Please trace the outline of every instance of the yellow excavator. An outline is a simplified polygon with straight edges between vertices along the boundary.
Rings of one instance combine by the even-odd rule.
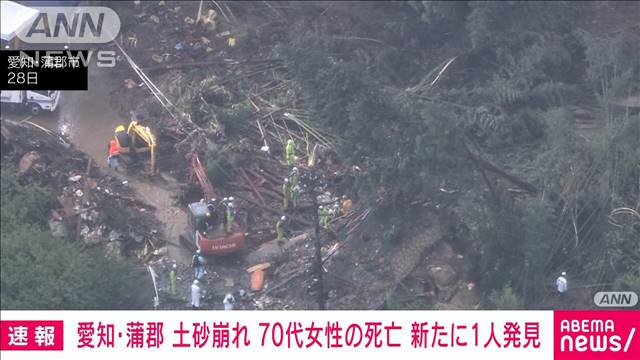
[[[157,172],[156,155],[156,140],[155,136],[151,131],[149,127],[139,124],[138,121],[131,121],[125,131],[124,125],[119,125],[116,127],[114,137],[120,149],[120,155],[130,158],[135,158],[140,153],[148,152],[150,156],[147,171],[150,175],[155,175]]]

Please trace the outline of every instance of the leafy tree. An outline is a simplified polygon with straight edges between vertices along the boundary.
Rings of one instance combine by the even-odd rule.
[[[83,250],[67,239],[53,237],[45,228],[48,210],[53,202],[52,189],[31,184],[21,184],[12,165],[3,160],[1,182],[1,208],[2,226],[0,230],[1,243],[0,260],[0,296],[2,309],[20,310],[29,309],[47,310],[60,309],[129,309],[145,307],[143,302],[139,284],[141,277],[132,266],[124,262],[111,259],[105,256],[103,250],[98,248]]]

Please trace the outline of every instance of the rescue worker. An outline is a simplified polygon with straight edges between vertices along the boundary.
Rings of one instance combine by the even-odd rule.
[[[287,142],[285,149],[285,158],[288,165],[290,166],[294,165],[295,161],[295,144],[293,139],[289,139]]]
[[[233,310],[235,302],[235,298],[234,297],[231,293],[227,293],[223,300],[224,311],[229,311]]]
[[[201,289],[199,285],[199,281],[197,279],[193,281],[191,288],[191,300],[192,310],[199,310],[200,306]]]
[[[228,197],[224,197],[220,205],[221,210],[224,212],[224,216],[222,218],[223,223],[225,230],[227,227],[228,220],[226,215],[229,201]]]
[[[196,280],[200,280],[203,276],[205,272],[205,261],[201,254],[201,250],[199,248],[194,255],[192,259],[192,265],[194,269],[194,276]]]
[[[338,203],[334,203],[334,204],[332,207],[331,212],[332,216],[339,217],[342,215],[341,210],[341,208]]]
[[[176,295],[177,272],[177,265],[174,263],[171,270],[169,274],[170,283],[170,287],[169,291],[171,295]]]
[[[293,167],[291,172],[289,176],[291,183],[292,187],[295,187],[299,185],[300,178],[300,174],[298,169],[297,167]]]
[[[229,199],[226,210],[226,217],[227,223],[226,230],[227,232],[231,232],[235,214],[235,208],[233,202],[233,197],[229,197]]]
[[[329,216],[328,211],[324,206],[320,205],[318,209],[319,221],[321,226],[325,228],[329,228],[328,227]]]
[[[284,227],[286,220],[286,216],[283,215],[278,221],[276,224],[276,228],[277,240],[280,241],[284,240],[285,239],[284,234]]]
[[[220,214],[218,211],[216,203],[216,199],[211,199],[207,204],[207,209],[211,214],[212,219],[211,222],[212,230],[216,229],[220,223]]]
[[[219,215],[214,203],[210,201],[207,205],[207,213],[205,217],[206,229],[207,232],[210,232],[215,231],[219,224]]]
[[[292,185],[287,177],[286,179],[285,177],[284,182],[282,187],[283,195],[283,208],[285,211],[288,207],[288,202],[289,200],[292,196]]]
[[[108,148],[108,156],[107,160],[109,168],[111,168],[117,171],[120,171],[120,167],[119,163],[120,157],[120,147],[117,142],[115,138],[114,138],[109,141]]]
[[[566,276],[566,272],[562,272],[560,276],[556,279],[556,287],[558,292],[562,297],[567,292],[568,288],[568,286]]]
[[[295,209],[298,205],[299,197],[301,188],[297,185],[292,188],[291,194],[293,206]]]

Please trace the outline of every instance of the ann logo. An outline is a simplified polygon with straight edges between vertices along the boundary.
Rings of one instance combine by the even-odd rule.
[[[99,13],[96,21],[91,13],[86,12],[80,13],[74,12],[70,23],[66,13],[56,13],[55,22],[53,28],[53,34],[52,36],[49,18],[49,14],[40,12],[36,17],[26,35],[27,37],[31,37],[35,34],[42,34],[48,38],[61,36],[60,30],[64,29],[64,36],[69,37],[84,37],[88,27],[91,32],[92,36],[100,36],[102,31],[105,16],[105,12]],[[80,21],[80,27],[77,26]]]
[[[79,43],[83,44],[92,43],[107,43],[113,40],[118,34],[120,30],[120,20],[117,14],[111,9],[107,7],[43,7],[34,8],[37,12],[30,21],[26,22],[17,33],[18,38],[29,43],[55,43],[64,44]]]
[[[597,292],[594,297],[594,302],[596,306],[601,307],[634,307],[638,302],[638,296],[633,292]]]

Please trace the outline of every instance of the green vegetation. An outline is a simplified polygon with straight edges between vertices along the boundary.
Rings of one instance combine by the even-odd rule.
[[[577,26],[589,3],[561,2],[448,2],[416,1],[408,3],[416,16],[407,26],[423,21],[431,32],[450,31],[457,42],[449,42],[436,49],[459,55],[435,87],[429,85],[448,57],[424,59],[425,69],[433,70],[420,81],[411,77],[401,86],[378,73],[382,68],[369,66],[356,51],[346,53],[339,43],[314,31],[293,36],[289,45],[278,49],[311,109],[310,117],[318,128],[339,138],[336,149],[345,163],[359,165],[364,172],[352,189],[366,205],[391,209],[397,215],[414,210],[408,204],[437,198],[440,186],[463,191],[456,204],[474,242],[478,245],[477,272],[481,288],[492,307],[507,308],[538,308],[560,270],[568,270],[574,286],[597,284],[638,286],[631,280],[640,267],[640,221],[627,217],[624,224],[611,225],[608,216],[616,207],[640,207],[640,117],[637,109],[615,105],[615,99],[638,94],[640,81],[639,44],[628,30],[606,35],[588,32]],[[424,32],[411,33],[394,53],[420,51],[419,46],[436,46]],[[587,128],[577,126],[584,111],[589,119]],[[398,2],[393,5],[406,10],[407,3]],[[373,56],[392,50],[375,49]]]
[[[21,184],[15,168],[7,161],[3,161],[1,172],[1,213],[0,289],[1,309],[6,310],[21,310],[32,309],[45,310],[134,309],[146,307],[140,301],[139,288],[136,283],[136,275],[131,265],[105,257],[101,248],[82,250],[68,239],[53,237],[46,227],[49,211],[53,207],[55,199],[51,189],[33,184]]]

